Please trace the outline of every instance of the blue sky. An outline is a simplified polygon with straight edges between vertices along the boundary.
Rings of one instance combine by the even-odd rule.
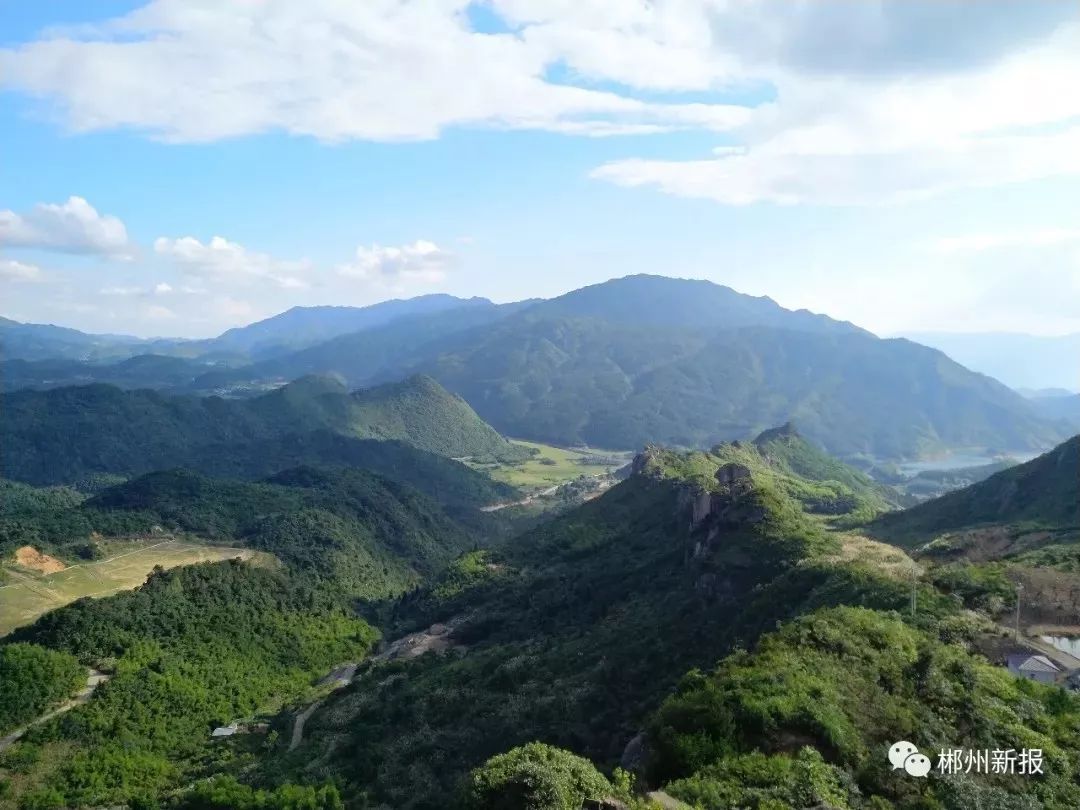
[[[659,0],[651,5],[613,0],[370,1],[357,7],[328,0],[299,4],[278,0],[28,3],[0,0],[0,127],[5,134],[0,173],[0,315],[135,335],[205,336],[301,304],[355,304],[437,291],[507,300],[550,295],[627,273],[648,272],[707,279],[856,322],[882,334],[921,330],[1080,331],[1080,37],[1080,17],[1071,3],[996,3],[974,21],[956,4],[872,3],[840,16],[831,2],[731,3],[720,0]]]

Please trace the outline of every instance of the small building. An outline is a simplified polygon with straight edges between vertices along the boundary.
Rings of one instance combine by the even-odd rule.
[[[211,736],[214,738],[218,738],[232,736],[238,732],[239,728],[237,723],[228,724],[230,725],[215,728],[212,732]]]
[[[1037,681],[1046,684],[1054,684],[1062,672],[1060,668],[1044,655],[1032,654],[1017,654],[1008,656],[1007,661],[1008,670],[1015,676]]]

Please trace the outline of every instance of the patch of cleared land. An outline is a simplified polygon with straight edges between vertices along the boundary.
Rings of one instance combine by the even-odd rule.
[[[495,479],[526,490],[546,489],[575,479],[582,475],[595,477],[623,466],[632,460],[633,453],[625,451],[613,451],[594,449],[567,449],[538,443],[514,440],[515,444],[536,450],[536,454],[526,461],[509,464],[472,464],[478,469],[482,469]]]
[[[913,566],[920,575],[923,570],[905,553],[896,547],[853,533],[844,533],[836,535],[841,545],[840,550],[823,558],[828,562],[841,563],[858,562],[875,569],[892,578],[911,580]]]
[[[141,585],[156,565],[167,568],[207,561],[216,561],[239,557],[249,560],[258,554],[248,549],[205,545],[172,539],[158,541],[122,544],[109,543],[109,559],[72,565],[61,570],[43,574],[17,565],[15,560],[5,565],[6,583],[0,586],[0,637],[16,628],[30,623],[43,614],[85,596],[104,596]]]

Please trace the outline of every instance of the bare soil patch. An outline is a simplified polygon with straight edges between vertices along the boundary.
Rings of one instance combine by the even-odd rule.
[[[43,574],[51,574],[63,571],[67,566],[60,560],[43,553],[29,545],[18,548],[15,552],[15,561],[20,567]]]

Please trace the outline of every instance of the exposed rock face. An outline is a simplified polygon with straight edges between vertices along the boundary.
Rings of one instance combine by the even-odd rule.
[[[644,772],[647,762],[649,750],[646,732],[639,732],[626,745],[620,759],[620,767],[632,773],[640,774]]]
[[[745,485],[752,486],[752,472],[748,466],[732,462],[724,465],[719,468],[715,474],[715,477],[719,484],[728,486]]]
[[[715,475],[718,484],[716,491],[686,490],[680,500],[680,507],[690,511],[690,530],[694,531],[710,523],[710,534],[706,542],[713,539],[715,530],[727,526],[759,523],[765,519],[765,511],[754,496],[755,487],[751,470],[743,464],[729,463],[719,468]]]
[[[622,802],[612,797],[597,799],[586,799],[581,810],[629,810],[628,806]]]
[[[640,475],[646,473],[649,463],[659,457],[661,449],[653,445],[647,445],[642,452],[637,454],[634,458],[631,464],[631,475]]]

